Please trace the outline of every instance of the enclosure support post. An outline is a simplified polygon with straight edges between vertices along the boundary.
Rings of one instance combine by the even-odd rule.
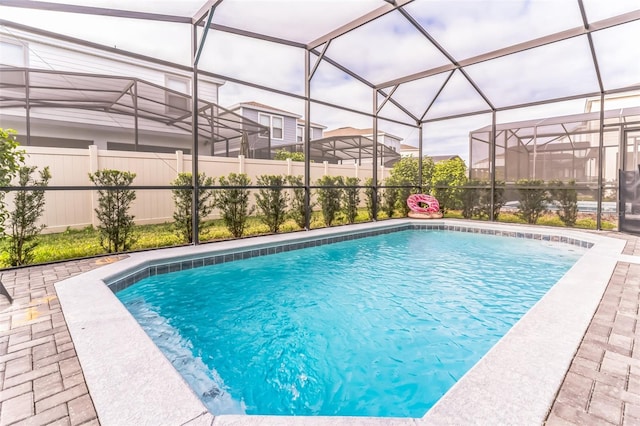
[[[373,93],[373,135],[372,141],[373,145],[372,154],[372,183],[374,188],[372,196],[373,212],[373,221],[377,221],[378,207],[378,165],[377,163],[378,157],[378,101],[377,90],[373,89]]]
[[[310,86],[312,75],[311,73],[310,60],[311,51],[307,50],[305,52],[305,60],[304,64],[305,68],[305,116],[304,139],[304,176],[305,198],[305,226],[306,230],[310,230],[311,210],[310,169],[311,146],[310,137]]]
[[[596,224],[596,229],[601,230],[602,201],[603,199],[603,179],[604,135],[604,113],[605,105],[604,92],[601,92],[600,99],[600,112],[599,135],[598,162],[598,184],[597,201]]]
[[[199,198],[198,175],[198,146],[199,142],[198,137],[198,84],[197,53],[198,49],[197,30],[197,24],[192,24],[192,55],[193,65],[192,88],[192,143],[192,199],[192,242],[195,246],[199,244],[199,233],[198,202]],[[208,31],[208,25],[204,29],[205,33]]]
[[[494,208],[495,210],[495,191],[496,169],[496,145],[497,141],[496,128],[496,112],[494,109],[492,112],[492,123],[490,141],[489,150],[490,148],[490,214],[489,218],[491,222],[495,221]]]
[[[26,130],[27,146],[31,146],[31,133],[30,110],[30,75],[28,70],[25,70],[25,97],[26,119]]]

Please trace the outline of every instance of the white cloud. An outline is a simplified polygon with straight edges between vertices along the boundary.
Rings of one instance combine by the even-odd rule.
[[[224,0],[214,14],[214,22],[221,24],[254,32],[268,34],[272,36],[299,42],[306,43],[318,38],[366,13],[386,4],[383,0]]]
[[[598,82],[586,35],[559,42],[467,67],[466,71],[494,104],[498,107],[557,98],[579,94],[599,91]]]
[[[615,27],[605,30],[596,32],[593,36],[595,49],[599,62],[605,89],[613,89],[633,85],[640,85],[640,22],[636,21],[622,26]]]
[[[190,26],[182,24],[88,15],[5,7],[0,6],[0,16],[4,19],[32,27],[42,29],[96,43],[186,65],[191,63],[190,43],[191,37]]]
[[[379,84],[383,82],[449,63],[445,56],[441,53],[398,12],[392,12],[351,32],[331,42],[326,55],[358,73],[372,83]]]
[[[581,17],[577,1],[573,0],[452,0],[448,1],[436,0],[416,0],[405,7],[446,50],[459,61],[479,54],[582,25]]]
[[[200,69],[263,85],[297,94],[304,95],[304,50],[279,44],[239,36],[227,33],[213,31],[207,37],[199,65]]]

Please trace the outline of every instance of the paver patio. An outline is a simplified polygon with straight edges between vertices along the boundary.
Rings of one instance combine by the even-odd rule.
[[[12,305],[0,294],[0,425],[98,425],[99,423],[54,287],[54,283],[124,257],[112,256],[2,271],[0,279],[14,300]],[[638,263],[619,262],[550,411],[547,425],[582,424],[612,424],[625,425],[640,424],[640,282],[640,257]],[[611,232],[608,236],[626,239],[627,243],[624,254],[640,256],[640,238]]]

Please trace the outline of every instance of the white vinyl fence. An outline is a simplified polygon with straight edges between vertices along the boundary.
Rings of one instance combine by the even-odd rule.
[[[76,149],[41,147],[22,147],[27,153],[26,164],[40,169],[48,166],[52,175],[49,186],[92,186],[88,174],[103,169],[114,169],[136,173],[133,186],[169,186],[179,173],[191,171],[193,157],[178,151],[174,154],[149,153],[122,151],[100,150],[95,145],[86,149]],[[54,190],[46,192],[46,208],[40,222],[47,226],[43,232],[61,232],[68,228],[78,229],[97,224],[94,210],[97,205],[97,191],[77,190]],[[255,185],[259,175],[304,175],[304,163],[300,162],[238,158],[199,156],[199,171],[215,178],[233,173],[246,173]],[[174,207],[171,190],[137,190],[131,212],[135,217],[135,222],[140,224],[172,222]],[[311,185],[324,175],[359,177],[362,185],[366,178],[372,177],[372,168],[370,164],[359,166],[355,164],[343,165],[323,163],[311,163]],[[379,165],[378,178],[381,182],[389,174],[389,170]],[[11,192],[7,197],[8,207],[12,209]]]

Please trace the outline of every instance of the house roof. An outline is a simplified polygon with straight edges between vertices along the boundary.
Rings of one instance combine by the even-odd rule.
[[[459,156],[454,154],[449,154],[451,155],[441,155],[429,156],[432,160],[435,164],[436,163],[449,160],[456,158],[460,158]]]
[[[350,127],[343,127],[324,132],[325,137],[350,136],[371,136],[373,133],[373,128],[367,128],[361,129]],[[386,135],[394,138],[400,140],[404,138],[379,130],[378,131],[378,135]]]
[[[148,130],[165,132],[169,129],[186,134],[192,133],[191,96],[135,77],[130,77],[13,67],[15,68],[0,68],[0,110],[7,108],[58,108],[82,110],[94,118],[96,113],[104,113],[113,114],[109,122],[120,127],[135,126],[135,120],[141,120],[139,125]],[[241,137],[243,133],[252,134],[268,134],[268,128],[230,111],[212,102],[199,98],[198,103],[199,118],[198,125],[198,134],[205,139],[217,142]],[[29,99],[24,98],[24,93],[29,93]],[[170,99],[180,101],[170,103]],[[217,115],[212,111],[218,111]]]
[[[327,127],[318,123],[310,122],[310,126],[313,127],[317,128],[326,129]],[[306,122],[306,120],[302,119],[298,119],[297,122],[298,125],[304,125]]]
[[[312,140],[310,146],[311,154],[310,159],[317,162],[328,161],[355,161],[373,158],[373,142],[371,138],[363,135],[352,135],[350,136],[335,136]],[[377,144],[377,157],[385,166],[390,167],[400,159],[400,154],[384,144]],[[295,144],[283,145],[277,148],[289,148],[301,146],[300,142]]]
[[[301,116],[295,113],[287,111],[254,101],[250,101],[246,102],[242,102],[234,105],[228,108],[229,110],[234,111],[243,108],[252,109],[264,112],[275,113],[292,117],[299,119]]]
[[[419,148],[412,145],[406,144],[402,144],[400,145],[400,149],[401,151],[418,150]]]

